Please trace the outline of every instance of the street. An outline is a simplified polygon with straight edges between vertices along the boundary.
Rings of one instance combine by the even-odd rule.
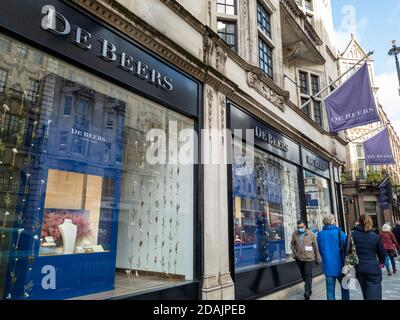
[[[383,288],[383,300],[399,300],[400,284],[400,274],[399,272],[391,276],[387,275],[386,269],[383,269],[383,280],[382,284]],[[302,283],[288,290],[283,293],[278,292],[274,294],[262,298],[259,300],[304,300],[303,293],[304,284]],[[325,278],[323,275],[318,277],[314,278],[313,283],[313,294],[310,300],[326,300],[326,293]],[[357,290],[350,290],[350,300],[363,300],[362,293],[359,285],[356,280],[356,284]],[[336,284],[336,299],[339,300],[341,299],[340,287],[338,281]],[[397,261],[397,265],[399,266],[399,261]]]

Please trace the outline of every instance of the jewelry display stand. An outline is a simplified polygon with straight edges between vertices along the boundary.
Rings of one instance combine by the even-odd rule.
[[[64,254],[73,254],[74,252],[75,245],[77,233],[77,226],[73,224],[71,219],[65,219],[63,224],[59,225],[58,227],[61,233],[63,241],[64,250]]]

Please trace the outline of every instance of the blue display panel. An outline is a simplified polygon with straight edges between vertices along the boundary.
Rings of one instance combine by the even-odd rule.
[[[4,291],[4,299],[56,299],[82,295],[94,292],[112,290],[114,285],[118,220],[124,135],[125,103],[107,96],[79,83],[71,81],[54,74],[47,74],[41,81],[42,94],[37,101],[27,99],[28,93],[24,94],[24,109],[36,108],[28,118],[24,119],[25,133],[23,151],[19,145],[17,156],[22,168],[19,185],[25,189],[18,194],[19,212],[22,218],[14,223],[14,235],[9,250],[8,275]],[[69,219],[76,230],[72,237],[60,227]],[[66,252],[67,241],[72,241],[72,252]],[[107,188],[111,183],[113,188]]]

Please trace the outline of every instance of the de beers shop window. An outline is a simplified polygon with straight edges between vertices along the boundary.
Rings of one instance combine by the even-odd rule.
[[[254,149],[254,170],[249,166],[243,167],[242,155],[235,155],[235,163],[233,167],[233,201],[234,237],[234,255],[236,272],[245,269],[262,265],[271,265],[288,262],[292,257],[290,243],[292,235],[295,230],[297,221],[300,217],[301,211],[299,193],[298,168],[295,166],[261,150]],[[252,155],[251,149],[244,149],[243,154]]]
[[[0,46],[0,70],[7,70],[7,75],[1,78],[5,90],[0,90],[0,244],[0,295],[6,299],[108,298],[193,280],[193,196],[194,174],[193,165],[150,164],[145,157],[150,142],[145,138],[150,129],[158,129],[168,134],[171,122],[179,130],[194,128],[194,121],[63,62],[26,46],[26,58],[13,60],[21,44],[1,34],[10,47]],[[181,144],[176,135],[170,134],[171,144]],[[38,54],[42,57],[39,64],[32,62]]]

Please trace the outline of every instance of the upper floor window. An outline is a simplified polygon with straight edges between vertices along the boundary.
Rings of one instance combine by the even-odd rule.
[[[34,64],[37,65],[41,65],[43,62],[43,56],[42,54],[38,52],[34,52],[32,58]]]
[[[18,132],[19,126],[19,118],[17,115],[6,113],[4,118],[3,129],[5,134],[8,135],[13,135]]]
[[[321,97],[315,97],[316,94],[320,92],[320,77],[317,75],[302,71],[299,71],[299,78],[300,100],[302,111],[307,115],[316,122],[319,126],[323,127],[323,119],[322,102]],[[310,100],[311,96],[314,96],[313,100]],[[306,102],[308,105],[304,106]]]
[[[236,30],[236,23],[234,22],[218,20],[218,33],[221,38],[227,43],[232,50],[236,51],[237,49],[237,44],[236,46],[237,41]]]
[[[322,117],[321,102],[319,101],[314,101],[314,119],[317,124],[322,127],[323,122],[322,121]]]
[[[17,46],[16,49],[16,54],[18,58],[25,59],[27,58],[28,51],[26,47],[22,46]]]
[[[236,13],[236,0],[217,0],[217,13],[231,15],[235,15]]]
[[[2,37],[0,37],[0,51],[4,51],[9,52],[11,47],[11,42],[8,40]]]
[[[87,128],[89,123],[88,124],[88,119],[89,105],[88,101],[81,99],[79,99],[76,105],[76,112],[75,121],[75,125],[80,127]]]
[[[313,11],[313,4],[312,0],[304,0],[304,5],[305,9],[309,11]]]
[[[265,72],[267,76],[273,79],[273,63],[272,48],[261,38],[259,38],[259,64],[261,69]]]
[[[305,97],[301,98],[301,106],[303,106],[302,111],[309,117],[311,117],[310,105],[311,103],[308,98],[303,98]],[[308,102],[308,103],[306,106],[305,104]]]
[[[30,79],[28,81],[28,87],[27,92],[26,99],[31,102],[36,103],[37,101],[39,90],[39,82],[38,80]]]
[[[67,116],[71,115],[72,111],[72,96],[66,96],[64,102],[64,109],[63,114]]]
[[[316,95],[320,90],[319,77],[315,75],[311,75],[312,94],[312,95]]]
[[[269,38],[272,38],[271,23],[271,14],[267,11],[263,5],[258,2],[257,3],[257,20],[258,26],[261,30],[267,34]]]
[[[0,69],[0,92],[4,92],[5,90],[7,80],[8,72],[6,70]]]
[[[308,79],[308,74],[304,72],[299,72],[300,88],[301,93],[304,94],[309,94]]]
[[[298,6],[301,7],[301,8],[311,12],[314,10],[313,7],[313,0],[295,0]]]
[[[106,128],[109,129],[113,129],[114,125],[114,115],[115,117],[114,111],[108,111],[107,114]]]

